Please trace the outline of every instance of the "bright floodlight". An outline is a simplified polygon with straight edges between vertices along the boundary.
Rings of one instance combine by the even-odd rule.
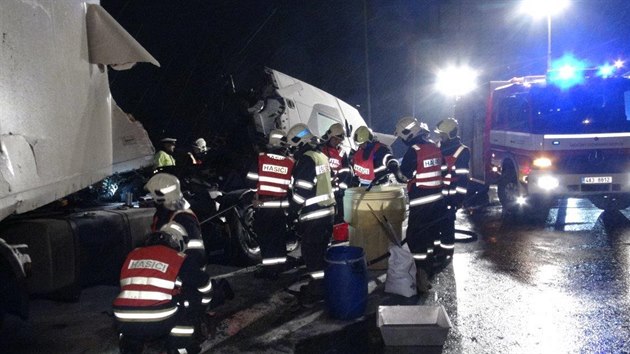
[[[438,91],[446,95],[453,96],[462,96],[471,91],[476,87],[477,76],[477,72],[466,66],[461,67],[450,67],[444,70],[440,70],[437,75],[436,88]]]
[[[555,15],[559,13],[565,9],[569,6],[569,0],[524,0],[521,4],[521,11],[529,14],[535,17],[546,17]]]

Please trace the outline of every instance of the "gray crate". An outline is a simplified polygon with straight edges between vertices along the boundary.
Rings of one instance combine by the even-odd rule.
[[[451,322],[443,306],[441,305],[416,305],[412,306],[379,306],[378,310],[377,323],[382,335],[384,342],[387,346],[442,346],[446,340],[448,332],[452,326]]]

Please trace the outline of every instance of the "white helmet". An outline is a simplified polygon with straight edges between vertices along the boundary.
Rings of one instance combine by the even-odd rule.
[[[170,235],[170,241],[172,244],[172,248],[176,249],[181,252],[185,251],[188,238],[188,235],[184,227],[180,224],[176,222],[169,222],[161,227],[160,231]]]
[[[441,138],[446,139],[453,139],[457,137],[458,133],[458,121],[453,118],[449,117],[439,122],[436,126],[435,132],[439,134]]]
[[[270,131],[269,135],[268,146],[272,148],[277,148],[286,147],[287,145],[287,137],[284,131],[279,129],[275,129],[271,131]]]
[[[173,175],[166,173],[159,173],[151,177],[144,187],[151,195],[156,202],[163,205],[169,209],[175,210],[177,205],[180,203],[183,198],[180,186],[180,181]]]
[[[341,123],[333,123],[321,138],[325,141],[329,141],[332,137],[336,137],[343,140],[345,137],[345,131]]]
[[[145,246],[163,245],[173,249],[179,252],[185,251],[186,245],[187,232],[185,231],[184,227],[179,224],[174,222],[170,222],[163,226],[159,231],[150,233],[145,242]]]
[[[290,128],[287,134],[287,140],[290,146],[298,148],[304,145],[312,142],[314,136],[306,124],[298,123]]]
[[[194,142],[193,147],[194,150],[199,153],[203,153],[207,151],[207,145],[205,139],[201,138],[199,138]]]
[[[418,121],[415,117],[403,117],[397,122],[396,127],[394,134],[396,137],[400,137],[404,141],[408,141],[416,137],[423,135],[429,134],[430,132],[426,123],[422,123]]]

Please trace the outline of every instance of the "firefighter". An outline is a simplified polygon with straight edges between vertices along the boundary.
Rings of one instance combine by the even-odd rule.
[[[119,344],[121,353],[142,353],[145,341],[165,337],[168,353],[197,353],[201,351],[195,339],[195,332],[205,311],[200,301],[201,297],[211,292],[212,284],[209,275],[198,268],[196,262],[185,254],[185,229],[176,223],[169,223],[160,230],[149,235],[143,247],[136,248],[129,253],[121,269],[120,280],[121,291],[113,303],[113,310],[120,340]]]
[[[288,191],[291,180],[291,175],[294,165],[294,159],[288,156],[286,134],[281,130],[272,130],[269,134],[269,138],[266,152],[259,153],[258,160],[247,174],[247,178],[256,189],[253,205],[255,210],[253,227],[258,239],[261,251],[262,265],[255,271],[254,276],[259,278],[276,279],[287,263],[286,245],[288,229],[286,212],[288,205]]]
[[[407,242],[416,264],[417,270],[417,285],[420,292],[427,292],[431,287],[429,279],[433,272],[433,256],[434,248],[440,246],[434,242],[440,237],[440,220],[444,217],[445,209],[443,201],[441,168],[443,164],[442,154],[439,147],[429,139],[430,132],[426,123],[422,123],[413,117],[403,117],[397,123],[394,135],[401,138],[402,142],[409,147],[402,160],[400,169],[403,175],[408,178],[409,214],[409,220],[406,237]]]
[[[442,227],[441,234],[441,243],[436,255],[436,259],[443,263],[448,263],[452,258],[454,252],[455,230],[455,222],[457,209],[461,208],[467,193],[467,189],[469,178],[470,149],[462,143],[458,133],[458,121],[452,118],[446,118],[437,124],[435,131],[440,136],[440,141],[439,145],[445,162],[442,167],[443,178],[444,182],[442,192],[445,198],[446,206],[446,221],[441,223]]]
[[[156,170],[164,167],[175,166],[176,162],[174,156],[175,148],[177,139],[171,138],[164,138],[160,140],[161,145],[161,149],[155,153],[153,160],[153,164],[154,170]]]
[[[332,186],[335,194],[336,206],[336,211],[334,223],[337,224],[344,223],[343,210],[343,197],[345,191],[351,183],[352,175],[349,165],[349,160],[347,155],[341,150],[340,146],[346,137],[344,127],[339,123],[333,123],[321,138],[324,142],[321,150],[328,158],[332,174]]]
[[[155,232],[165,225],[171,222],[175,222],[181,225],[186,231],[186,238],[185,236],[186,248],[185,253],[199,269],[205,270],[207,259],[199,222],[194,212],[190,209],[190,205],[181,192],[179,180],[173,175],[165,173],[158,173],[149,179],[145,186],[145,188],[152,196],[156,204],[156,211],[154,215],[151,230]],[[233,298],[233,293],[229,284],[225,279],[217,283],[219,287],[208,296],[202,297],[202,304],[210,308],[214,308],[220,305],[227,299]]]
[[[400,173],[398,161],[394,157],[391,150],[388,146],[377,141],[373,134],[367,126],[359,126],[355,132],[353,138],[358,147],[351,157],[351,162],[354,174],[358,180],[359,185],[367,187],[382,184],[386,185],[389,181],[389,176],[392,172],[398,179],[404,179]]]
[[[327,157],[318,149],[318,140],[305,124],[299,123],[288,129],[287,138],[289,143],[295,151],[294,156],[296,163],[292,173],[292,196],[289,200],[289,220],[297,219],[296,234],[300,236],[302,241],[301,248],[303,260],[310,278],[309,283],[301,287],[299,297],[300,303],[305,306],[309,306],[323,299],[323,279],[325,263],[325,255],[332,232],[335,210],[335,198],[332,189],[330,168]]]
[[[189,158],[189,163],[192,165],[201,165],[207,153],[207,145],[205,139],[201,138],[196,140],[192,146],[192,151],[188,152],[187,154]]]

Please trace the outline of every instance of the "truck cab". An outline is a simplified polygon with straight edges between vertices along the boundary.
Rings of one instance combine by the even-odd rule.
[[[487,102],[482,143],[483,173],[487,182],[496,183],[498,196],[504,209],[513,211],[526,206],[537,208],[561,197],[588,198],[596,207],[606,210],[616,210],[630,207],[630,79],[624,76],[602,75],[600,69],[564,71],[551,71],[545,76],[531,76],[491,83]]]

